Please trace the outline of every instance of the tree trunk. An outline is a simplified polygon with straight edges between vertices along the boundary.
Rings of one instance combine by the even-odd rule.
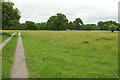
[[[114,30],[111,30],[111,32],[114,32]]]

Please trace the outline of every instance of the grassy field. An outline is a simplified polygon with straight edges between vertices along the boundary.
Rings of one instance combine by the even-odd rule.
[[[30,78],[116,78],[118,75],[118,33],[116,32],[112,33],[109,31],[58,31],[23,31],[22,33],[22,37],[25,50],[26,60],[27,64],[30,74]]]
[[[16,31],[13,30],[4,30],[0,31],[0,43],[1,43],[7,39],[9,37]]]
[[[9,78],[10,74],[10,69],[12,65],[15,51],[16,49],[17,41],[18,37],[17,39],[18,35],[17,37],[18,34],[17,34],[14,36],[13,37],[5,46],[4,48],[3,46],[2,53],[2,77],[5,78]],[[14,32],[9,32],[12,33]],[[3,35],[3,37],[4,37],[4,36]]]

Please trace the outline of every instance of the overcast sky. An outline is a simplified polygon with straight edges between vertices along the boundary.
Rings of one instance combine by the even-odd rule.
[[[118,20],[117,16],[118,18],[118,1],[120,0],[9,0],[15,3],[15,7],[16,7],[20,10],[21,14],[21,17],[20,22],[23,23],[28,20],[31,21],[33,21],[37,23],[40,22],[46,22],[49,18],[51,16],[55,15],[57,13],[62,13],[66,15],[69,20],[70,21],[74,21],[76,17],[77,18],[81,18],[85,24],[90,23],[95,23],[95,25],[98,21],[102,20],[104,21],[108,20],[112,20],[116,21]]]

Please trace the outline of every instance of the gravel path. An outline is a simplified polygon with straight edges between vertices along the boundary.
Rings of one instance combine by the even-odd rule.
[[[18,36],[18,40],[16,50],[14,57],[14,61],[10,71],[10,78],[29,78],[29,75],[28,70],[26,66],[25,59],[24,50],[22,40],[20,32],[19,32]]]
[[[17,32],[14,33],[6,40],[1,44],[0,45],[0,52],[2,49],[10,40]]]

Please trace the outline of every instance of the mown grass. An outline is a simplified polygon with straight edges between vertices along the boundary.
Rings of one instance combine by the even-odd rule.
[[[26,60],[27,64],[30,74],[30,78],[116,78],[118,75],[118,33],[116,32],[112,33],[108,31],[58,31],[25,31],[23,32],[22,33],[22,37],[25,50]]]
[[[5,46],[5,47],[2,48],[2,78],[9,78],[10,76],[10,69],[13,63],[14,54],[16,49],[17,42],[18,36],[17,35],[19,34],[17,34],[14,36],[13,37]]]

